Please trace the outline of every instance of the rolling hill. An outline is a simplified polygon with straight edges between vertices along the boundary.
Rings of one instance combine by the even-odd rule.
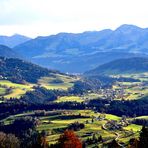
[[[116,60],[102,65],[94,69],[84,73],[87,75],[102,75],[106,74],[104,75],[120,74],[138,73],[144,72],[148,72],[148,58],[142,58],[136,57],[138,58],[134,57],[136,58],[122,59]]]
[[[146,27],[145,29],[132,25],[123,25],[114,30],[107,29],[100,31],[96,31],[80,33],[76,34],[72,33],[61,33],[44,37],[38,37],[14,47],[15,52],[16,51],[33,62],[41,65],[47,67],[49,67],[60,70],[64,72],[78,72],[78,73],[86,71],[93,68],[97,66],[111,61],[116,59],[125,58],[136,57],[146,55],[148,54],[148,49],[147,51],[148,43],[147,38],[148,34],[148,30]]]
[[[12,49],[4,45],[0,45],[0,57],[14,58],[19,57],[19,54]]]
[[[27,62],[23,60],[18,59],[8,58],[0,57],[0,79],[12,81],[11,82],[19,83],[23,83],[28,82],[35,83],[37,82],[39,78],[47,76],[52,76],[59,73],[59,72],[53,70],[49,70],[45,68],[43,68],[37,65]]]

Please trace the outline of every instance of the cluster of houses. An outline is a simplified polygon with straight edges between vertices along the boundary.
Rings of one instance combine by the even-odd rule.
[[[96,92],[102,99],[107,99],[111,101],[115,99],[125,99],[129,97],[131,95],[136,95],[137,97],[141,97],[145,95],[144,93],[137,91],[139,92],[134,92],[126,91],[132,88],[135,89],[133,88],[137,88],[139,90],[143,90],[148,89],[148,82],[140,82],[142,83],[137,83],[129,85],[126,85],[119,83],[116,84],[116,88],[105,89],[101,89]]]

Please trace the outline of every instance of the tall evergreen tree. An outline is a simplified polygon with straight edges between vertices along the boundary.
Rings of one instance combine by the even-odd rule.
[[[143,126],[142,130],[141,131],[139,141],[140,139],[139,148],[147,148],[148,146],[148,127]]]

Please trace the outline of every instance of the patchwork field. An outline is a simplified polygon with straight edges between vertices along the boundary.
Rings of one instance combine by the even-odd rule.
[[[101,135],[103,138],[105,142],[107,142],[114,139],[115,138],[117,138],[117,134],[115,133],[119,133],[119,139],[118,137],[119,142],[123,142],[126,143],[128,142],[130,138],[139,136],[137,133],[141,130],[141,126],[133,124],[129,125],[121,130],[115,130],[103,129],[103,127],[101,127],[109,121],[107,120],[113,120],[117,121],[121,120],[121,117],[116,116],[108,114],[105,114],[105,118],[99,120],[97,117],[103,114],[98,113],[94,113],[93,111],[87,110],[80,110],[76,111],[65,111],[64,114],[51,117],[41,117],[41,123],[37,128],[39,131],[44,130],[48,131],[49,134],[47,138],[49,143],[50,144],[54,143],[58,140],[60,133],[61,133],[67,128],[69,124],[77,122],[86,124],[85,125],[85,128],[80,130],[76,131],[76,133],[81,139],[85,140],[89,137],[90,139],[95,133],[95,136],[99,137]],[[79,114],[80,116],[80,117],[78,116]],[[92,120],[93,118],[93,122]]]
[[[35,86],[39,85],[44,87],[48,89],[61,89],[66,90],[71,87],[73,86],[73,82],[77,80],[76,78],[67,76],[65,75],[61,75],[57,74],[55,77],[51,76],[52,77],[44,77],[40,79],[39,80],[37,84],[25,83],[27,84],[20,84],[14,83],[10,81],[4,80],[0,80],[0,96],[4,96],[6,98],[21,98],[19,97],[23,95],[28,91],[29,91],[33,90],[33,86]],[[7,93],[6,92],[6,88],[12,89],[11,90],[11,91]]]
[[[122,99],[122,98],[126,100],[130,100],[139,99],[143,97],[148,95],[148,73],[141,73],[137,74],[133,74],[119,75],[115,77],[120,77],[133,78],[141,81],[139,82],[117,82],[113,87],[114,90],[120,90],[124,91],[123,95],[121,96],[124,96],[116,99]]]
[[[75,130],[75,132],[81,139],[85,141],[89,138],[94,138],[94,134],[98,139],[101,135],[103,139],[103,143],[107,143],[114,139],[116,139],[122,146],[127,144],[131,138],[135,137],[139,137],[139,134],[142,127],[141,125],[137,125],[132,122],[135,118],[120,117],[110,114],[100,113],[96,111],[89,110],[90,108],[86,106],[87,110],[56,110],[50,111],[40,110],[43,111],[43,114],[37,113],[37,111],[31,112],[25,112],[21,114],[12,115],[2,120],[5,125],[12,123],[16,119],[22,117],[29,116],[36,117],[39,122],[36,128],[40,133],[44,129],[47,133],[47,140],[50,145],[56,143],[60,135],[72,124],[82,123],[84,126],[84,128]],[[110,88],[101,89],[94,92],[88,91],[88,92],[78,96],[71,94],[68,96],[58,97],[55,104],[65,102],[75,102],[82,103],[80,102],[88,103],[89,100],[96,99],[116,99],[121,100],[123,99],[128,100],[139,99],[144,96],[148,95],[147,74],[143,76],[135,75],[134,77],[142,81],[139,82],[117,82]],[[37,84],[19,84],[13,83],[9,81],[4,80],[0,80],[0,96],[4,96],[5,98],[9,98],[13,97],[18,98],[27,92],[33,90],[33,86],[42,86],[48,89],[59,89],[66,90],[74,85],[75,80],[76,81],[80,79],[76,77],[72,77],[60,74],[56,74],[55,76],[47,77],[43,77],[39,79]],[[148,116],[139,116],[141,117],[136,117],[136,119],[148,119]],[[101,147],[102,144],[97,143],[95,144]],[[87,147],[93,147],[94,145],[92,144]]]
[[[82,123],[86,126],[84,128],[79,130],[75,131],[78,136],[82,139],[85,140],[92,137],[95,134],[96,137],[102,136],[104,141],[104,143],[106,143],[116,138],[120,143],[124,143],[126,144],[129,140],[130,138],[139,136],[139,131],[141,130],[141,126],[133,124],[130,124],[120,129],[114,129],[107,128],[107,124],[110,122],[116,121],[117,123],[121,121],[122,119],[123,118],[114,115],[108,114],[106,114],[96,113],[90,110],[60,110],[56,111],[50,111],[46,112],[46,115],[42,116],[38,115],[39,123],[38,127],[37,125],[37,130],[40,131],[45,130],[47,133],[47,139],[50,145],[51,144],[56,143],[58,139],[60,134],[66,129],[67,129],[70,124],[78,122],[78,123]],[[9,124],[10,123],[17,118],[25,116],[34,116],[34,112],[30,112],[30,113],[19,114],[17,115],[11,116],[3,120],[5,124]],[[91,144],[90,147],[92,146]]]

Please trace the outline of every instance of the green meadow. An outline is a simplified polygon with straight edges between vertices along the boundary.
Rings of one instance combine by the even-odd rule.
[[[6,80],[0,80],[0,96],[4,96],[6,98],[19,98],[23,95],[28,91],[29,91],[33,90],[33,86],[35,86],[39,85],[44,87],[48,89],[61,89],[66,90],[71,87],[73,86],[73,82],[76,81],[76,78],[71,77],[63,75],[61,75],[57,74],[57,75],[53,77],[54,76],[48,77],[43,77],[40,79],[39,80],[37,84],[25,83],[27,84],[20,84],[14,83],[10,81]],[[3,87],[11,88],[11,92],[8,94],[6,94],[6,89]],[[62,83],[56,83],[57,78]]]
[[[3,89],[4,90],[4,87],[2,86],[4,86],[11,89],[11,92],[9,94],[5,94],[5,93],[3,90],[4,93],[2,94],[0,94],[6,98],[14,98],[12,97],[18,98],[27,92],[27,91],[32,90],[33,84],[28,84],[30,83],[26,84],[19,84],[15,83],[5,80],[0,80],[0,84]],[[0,89],[0,93],[3,93],[1,91]]]
[[[38,84],[39,84],[44,87],[48,89],[61,89],[66,90],[71,87],[73,86],[73,82],[77,80],[76,78],[71,77],[64,75],[57,74],[53,77],[43,77],[38,80]]]
[[[59,102],[57,103],[64,102],[81,102],[85,101],[80,98],[81,97],[75,96],[63,96],[65,97],[60,97],[54,102]]]

